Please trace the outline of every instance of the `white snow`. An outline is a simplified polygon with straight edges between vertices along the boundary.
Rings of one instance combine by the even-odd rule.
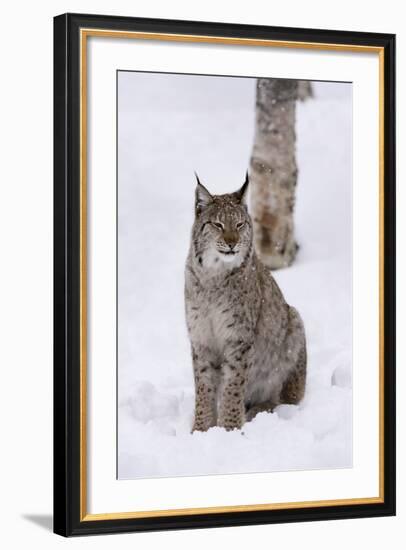
[[[184,317],[183,274],[193,216],[194,170],[213,193],[234,191],[242,184],[249,161],[254,127],[255,79],[150,74],[119,72],[118,123],[118,478],[125,479],[148,477],[347,467],[352,466],[352,402],[351,215],[352,91],[350,83],[314,83],[315,98],[297,106],[297,123],[299,176],[296,214],[297,236],[301,246],[297,261],[291,268],[274,272],[287,300],[299,310],[304,320],[308,343],[308,380],[305,398],[299,406],[281,405],[272,414],[262,413],[240,431],[227,432],[220,428],[212,428],[206,433],[191,433],[194,403],[193,373]]]

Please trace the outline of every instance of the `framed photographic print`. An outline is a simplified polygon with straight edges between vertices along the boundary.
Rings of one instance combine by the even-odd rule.
[[[395,39],[394,35],[69,14],[54,19],[54,282],[54,531],[63,536],[393,515],[395,511]]]

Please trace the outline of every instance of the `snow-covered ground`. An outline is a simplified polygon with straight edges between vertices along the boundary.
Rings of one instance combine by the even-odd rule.
[[[228,432],[214,427],[206,433],[190,433],[193,419],[194,393],[190,350],[185,326],[183,297],[184,267],[193,215],[194,187],[194,169],[213,194],[233,191],[241,185],[249,162],[254,126],[255,79],[148,74],[120,72],[118,91],[118,474],[119,479],[146,477],[352,467],[352,394],[351,213],[352,91],[350,84],[314,83],[315,98],[297,106],[297,123],[299,176],[296,214],[297,236],[301,246],[297,262],[291,268],[274,272],[287,300],[299,310],[304,320],[308,343],[308,380],[305,398],[299,406],[280,405],[273,414],[262,413],[240,431]]]

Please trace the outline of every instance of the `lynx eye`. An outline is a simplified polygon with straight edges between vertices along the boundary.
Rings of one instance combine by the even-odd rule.
[[[211,223],[215,228],[219,230],[223,230],[224,229],[224,225],[222,223],[218,222],[211,222]]]
[[[236,226],[237,230],[241,230],[245,225],[245,222],[240,222],[236,224]]]

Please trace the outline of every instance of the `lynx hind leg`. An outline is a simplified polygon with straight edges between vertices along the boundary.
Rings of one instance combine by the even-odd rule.
[[[282,388],[280,396],[280,404],[298,404],[303,399],[305,390],[306,380],[307,357],[305,344],[304,344],[299,353],[296,365],[289,375]]]
[[[262,412],[267,412],[272,413],[276,405],[273,401],[269,400],[261,403],[246,407],[246,421],[248,422],[254,419],[256,415]]]

